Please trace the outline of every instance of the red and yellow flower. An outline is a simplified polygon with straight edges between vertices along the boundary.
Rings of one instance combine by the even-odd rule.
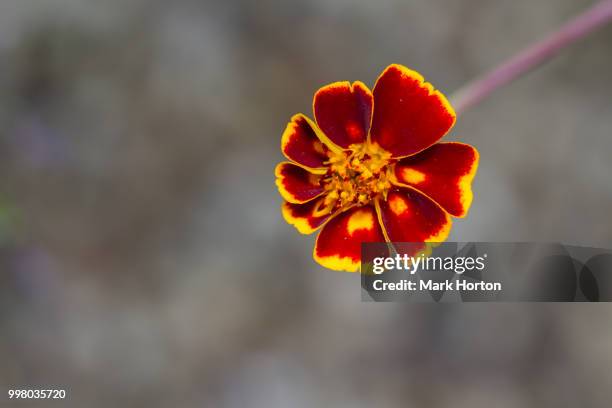
[[[439,141],[455,123],[456,115],[446,98],[419,74],[403,66],[394,64],[384,69],[371,92],[362,82],[336,82],[323,87],[315,93],[313,104],[315,122],[302,114],[294,115],[282,135],[281,150],[289,160],[278,164],[275,171],[278,189],[283,198],[282,213],[286,221],[303,234],[310,234],[321,228],[314,247],[314,259],[323,266],[336,270],[359,271],[362,242],[412,242],[433,243],[446,241],[451,227],[451,217],[465,217],[472,201],[471,183],[476,172],[479,156],[476,148],[463,143]]]

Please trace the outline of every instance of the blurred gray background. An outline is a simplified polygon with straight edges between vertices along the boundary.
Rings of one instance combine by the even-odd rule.
[[[371,86],[383,67],[397,62],[418,70],[446,95],[594,3],[586,0],[446,1],[350,0],[281,1],[1,0],[0,7],[0,384],[2,388],[51,386],[68,389],[68,399],[53,406],[208,407],[603,407],[610,406],[612,383],[612,307],[604,305],[555,304],[413,305],[360,303],[359,275],[325,271],[310,258],[314,237],[301,236],[282,220],[272,169],[281,158],[280,136],[291,114],[309,111],[315,89],[336,80],[361,80]],[[451,241],[551,241],[612,248],[612,25],[569,49],[559,57],[462,115],[446,139],[473,143],[481,152],[481,164],[474,184],[475,200],[468,218],[455,221]]]

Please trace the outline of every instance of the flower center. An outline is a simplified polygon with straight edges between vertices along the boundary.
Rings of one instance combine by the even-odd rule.
[[[380,196],[386,199],[390,185],[391,172],[388,165],[391,155],[378,146],[366,142],[362,144],[351,146],[351,150],[337,153],[331,153],[329,160],[329,171],[323,180],[327,195],[320,210],[326,213],[338,209],[347,208],[354,205],[365,205]]]

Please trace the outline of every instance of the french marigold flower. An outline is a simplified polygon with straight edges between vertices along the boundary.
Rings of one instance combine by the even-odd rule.
[[[302,114],[293,115],[281,138],[281,150],[290,162],[278,163],[275,171],[277,187],[284,200],[281,215],[302,234],[309,234],[321,229],[315,243],[314,259],[323,266],[334,270],[359,271],[362,242],[423,242],[422,250],[426,250],[427,246],[447,239],[452,224],[451,217],[465,217],[472,202],[471,184],[477,169],[479,157],[477,150],[470,145],[454,142],[438,142],[454,124],[456,115],[446,98],[419,74],[401,65],[393,64],[386,68],[378,79],[372,92],[362,82],[337,82],[323,87],[315,93],[313,104],[315,122]]]

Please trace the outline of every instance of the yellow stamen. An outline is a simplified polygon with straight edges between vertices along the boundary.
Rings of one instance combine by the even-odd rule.
[[[391,176],[389,166],[390,154],[379,147],[370,143],[350,145],[350,151],[330,152],[328,163],[330,169],[324,183],[327,192],[326,203],[333,202],[337,209],[345,209],[356,204],[363,205],[370,203],[375,198],[380,196],[386,198],[391,185],[389,180]]]

